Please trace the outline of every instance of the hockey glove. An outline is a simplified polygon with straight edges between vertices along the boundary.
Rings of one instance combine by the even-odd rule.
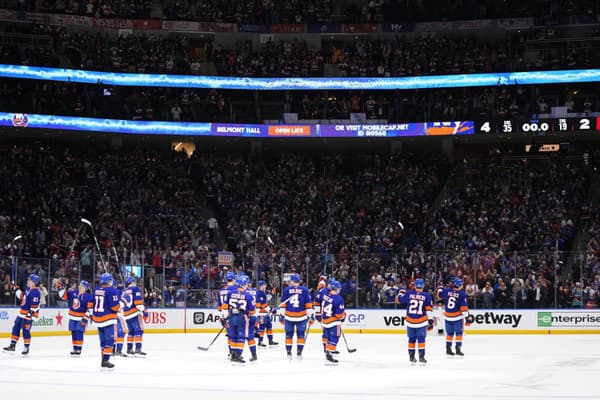
[[[80,324],[81,322],[81,324],[84,328],[86,327],[88,323],[88,319],[84,317],[83,319],[82,317]]]
[[[144,318],[148,318],[149,316],[149,312],[145,310],[142,312],[143,319]]]
[[[309,326],[313,326],[315,322],[315,319],[314,318],[310,318],[308,322],[309,324]]]
[[[284,324],[285,319],[283,315],[279,315],[278,318],[281,325],[285,325]]]
[[[427,330],[429,331],[433,330],[434,326],[434,321],[433,319],[429,319],[428,322]]]
[[[221,318],[220,320],[221,324],[224,328],[228,329],[229,325],[229,319],[227,318]]]
[[[465,322],[465,326],[469,327],[474,321],[474,317],[472,315],[468,315],[464,320]]]

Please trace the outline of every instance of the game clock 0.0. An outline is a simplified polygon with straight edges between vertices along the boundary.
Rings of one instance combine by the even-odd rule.
[[[556,134],[574,132],[572,133],[595,132],[600,131],[600,117],[581,117],[579,118],[563,118],[541,119],[534,119],[527,121],[512,119],[508,119],[492,121],[484,120],[478,121],[476,128],[476,133],[481,134],[525,134],[542,135],[548,133],[552,133]]]

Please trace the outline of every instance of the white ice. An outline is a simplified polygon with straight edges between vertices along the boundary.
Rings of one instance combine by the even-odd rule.
[[[222,336],[208,352],[196,350],[198,345],[207,346],[215,334],[153,334],[144,336],[144,350],[149,354],[146,359],[113,359],[116,366],[113,372],[100,372],[100,357],[97,336],[86,335],[82,358],[70,358],[70,337],[33,337],[29,357],[20,356],[21,342],[15,354],[0,353],[0,391],[2,399],[31,398],[39,399],[68,398],[115,400],[126,398],[173,400],[190,396],[200,399],[259,399],[263,400],[332,399],[396,399],[400,398],[429,399],[599,399],[600,359],[600,335],[467,335],[464,339],[464,359],[446,358],[444,336],[428,336],[426,366],[409,366],[405,335],[347,335],[350,346],[359,349],[350,355],[341,340],[338,366],[326,366],[318,334],[310,334],[302,361],[286,359],[284,347],[259,350],[259,361],[242,367],[234,367],[227,361],[225,340]],[[284,342],[280,333],[275,339]],[[245,349],[246,360],[250,356]]]

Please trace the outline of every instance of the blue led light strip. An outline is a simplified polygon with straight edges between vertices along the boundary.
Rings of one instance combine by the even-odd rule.
[[[524,85],[537,84],[600,82],[600,69],[498,73],[425,76],[382,78],[254,78],[211,76],[153,74],[118,73],[11,65],[0,64],[0,77],[11,78],[43,80],[95,84],[101,82],[107,85],[128,86],[233,89],[240,90],[355,90],[360,89],[371,90],[416,89],[462,87],[471,87],[520,84]]]
[[[139,121],[87,118],[67,116],[61,116],[0,112],[0,126],[22,128],[81,131],[126,134],[194,136],[271,138],[328,137],[392,137],[454,135],[471,135],[475,133],[473,121],[458,121],[388,124],[334,124],[330,125],[320,124],[315,125],[303,124],[286,125],[205,123],[189,123],[150,121]]]

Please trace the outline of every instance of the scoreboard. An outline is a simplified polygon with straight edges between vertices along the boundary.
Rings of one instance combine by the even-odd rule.
[[[508,135],[512,134],[535,135],[573,133],[600,132],[600,117],[581,117],[577,118],[567,118],[533,119],[529,120],[515,119],[482,120],[476,121],[476,134],[503,134]]]

